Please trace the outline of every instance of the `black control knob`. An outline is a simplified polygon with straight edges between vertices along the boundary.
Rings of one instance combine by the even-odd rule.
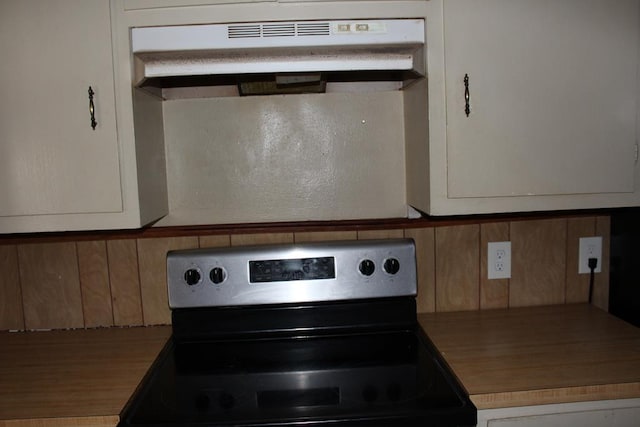
[[[222,283],[225,279],[226,275],[223,269],[219,267],[214,267],[210,272],[210,279],[214,284],[218,284]]]
[[[185,272],[184,276],[184,280],[185,280],[187,284],[191,286],[199,283],[201,279],[201,275],[199,271],[196,269],[190,269]]]
[[[385,260],[383,267],[385,271],[389,274],[393,275],[397,273],[398,272],[400,268],[400,264],[397,258],[389,258]]]
[[[375,269],[375,264],[372,260],[368,259],[366,259],[361,261],[359,265],[359,269],[360,273],[366,276],[370,276],[374,273]]]

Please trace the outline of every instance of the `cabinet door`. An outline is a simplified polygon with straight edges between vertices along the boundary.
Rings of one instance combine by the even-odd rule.
[[[633,192],[636,155],[636,119],[638,92],[638,0],[482,0],[445,0],[444,5],[444,30],[447,107],[447,194],[449,198],[620,193]],[[465,112],[465,74],[469,77],[469,116]]]
[[[114,82],[109,0],[0,0],[0,134],[0,216],[15,216],[78,213],[117,212],[122,210],[117,132],[115,115]],[[93,130],[90,123],[88,90],[91,85],[93,90],[97,127]]]
[[[640,408],[625,408],[613,410],[603,410],[552,414],[510,418],[506,419],[492,420],[487,423],[487,427],[564,427],[569,426],[592,427],[600,427],[604,426],[615,427],[636,427],[640,412]]]
[[[638,425],[638,418],[640,414],[640,399],[630,399],[608,400],[553,404],[522,407],[517,407],[482,410],[478,411],[478,427],[563,427],[567,426],[598,427],[602,426],[615,427],[634,427]]]

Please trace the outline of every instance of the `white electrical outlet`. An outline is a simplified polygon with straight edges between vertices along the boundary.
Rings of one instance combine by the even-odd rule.
[[[593,272],[597,273],[601,273],[602,257],[602,239],[601,235],[596,237],[579,238],[579,263],[578,274],[586,274],[590,273],[590,269],[588,263],[589,258],[597,258],[597,265]]]
[[[488,279],[494,279],[511,278],[511,241],[506,241],[504,242],[489,242],[488,245],[487,268],[488,272]]]

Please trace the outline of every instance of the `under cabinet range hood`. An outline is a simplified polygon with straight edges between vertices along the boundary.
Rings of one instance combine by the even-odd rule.
[[[162,88],[216,86],[236,86],[240,95],[322,92],[327,91],[328,86],[381,85],[387,89],[401,89],[405,82],[425,76],[424,52],[425,40],[425,24],[423,19],[376,19],[370,20],[288,21],[133,28],[132,32],[132,52],[135,58],[135,85],[141,87]]]

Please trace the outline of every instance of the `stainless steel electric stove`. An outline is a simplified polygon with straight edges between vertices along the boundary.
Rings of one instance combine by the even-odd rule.
[[[120,426],[413,426],[472,426],[476,424],[476,409],[416,321],[416,263],[414,242],[409,239],[389,240],[333,242],[175,251],[167,255],[167,273],[169,300],[172,311],[173,335],[122,412]]]

